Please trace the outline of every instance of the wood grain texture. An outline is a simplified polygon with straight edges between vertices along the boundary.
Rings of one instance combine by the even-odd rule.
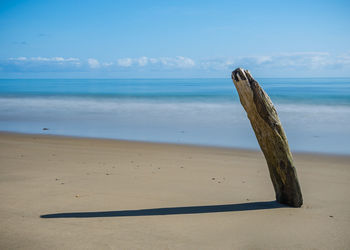
[[[254,131],[259,144],[264,155],[269,169],[270,175],[276,194],[276,200],[280,203],[295,207],[299,207],[303,205],[303,200],[301,190],[294,165],[292,156],[285,133],[280,121],[276,110],[270,98],[257,82],[251,75],[248,70],[238,68],[232,72],[232,78],[239,95],[240,101],[246,112]]]

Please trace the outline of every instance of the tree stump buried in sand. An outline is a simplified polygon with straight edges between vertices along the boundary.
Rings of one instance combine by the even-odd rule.
[[[240,101],[246,112],[252,126],[261,149],[265,157],[269,169],[270,175],[276,195],[276,199],[279,203],[286,204],[293,207],[299,207],[303,205],[303,200],[301,191],[289,146],[285,133],[273,104],[269,97],[251,75],[248,70],[238,68],[232,72],[232,79],[239,95]]]

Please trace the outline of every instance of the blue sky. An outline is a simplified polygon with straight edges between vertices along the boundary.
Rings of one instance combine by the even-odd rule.
[[[180,77],[229,77],[232,70],[237,67],[247,67],[256,77],[350,77],[350,1],[297,1],[163,1],[63,1],[43,1],[39,0],[17,1],[0,0],[0,78],[101,78]]]

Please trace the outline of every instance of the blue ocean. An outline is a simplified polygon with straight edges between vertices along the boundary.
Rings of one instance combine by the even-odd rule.
[[[0,79],[0,131],[6,131],[26,133],[63,135],[102,138],[217,146],[253,149],[259,148],[253,131],[242,107],[231,79],[225,79]],[[350,78],[264,78],[257,79],[275,104],[293,152],[311,152],[341,154],[350,154]]]

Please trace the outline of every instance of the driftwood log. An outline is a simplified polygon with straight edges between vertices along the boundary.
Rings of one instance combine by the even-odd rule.
[[[299,207],[303,204],[303,200],[301,191],[289,146],[285,133],[273,104],[269,97],[256,81],[252,77],[248,70],[238,68],[232,72],[232,78],[239,95],[240,101],[246,112],[254,131],[259,144],[264,155],[269,169],[270,175],[276,195],[276,199],[279,203],[286,204],[293,207]]]

